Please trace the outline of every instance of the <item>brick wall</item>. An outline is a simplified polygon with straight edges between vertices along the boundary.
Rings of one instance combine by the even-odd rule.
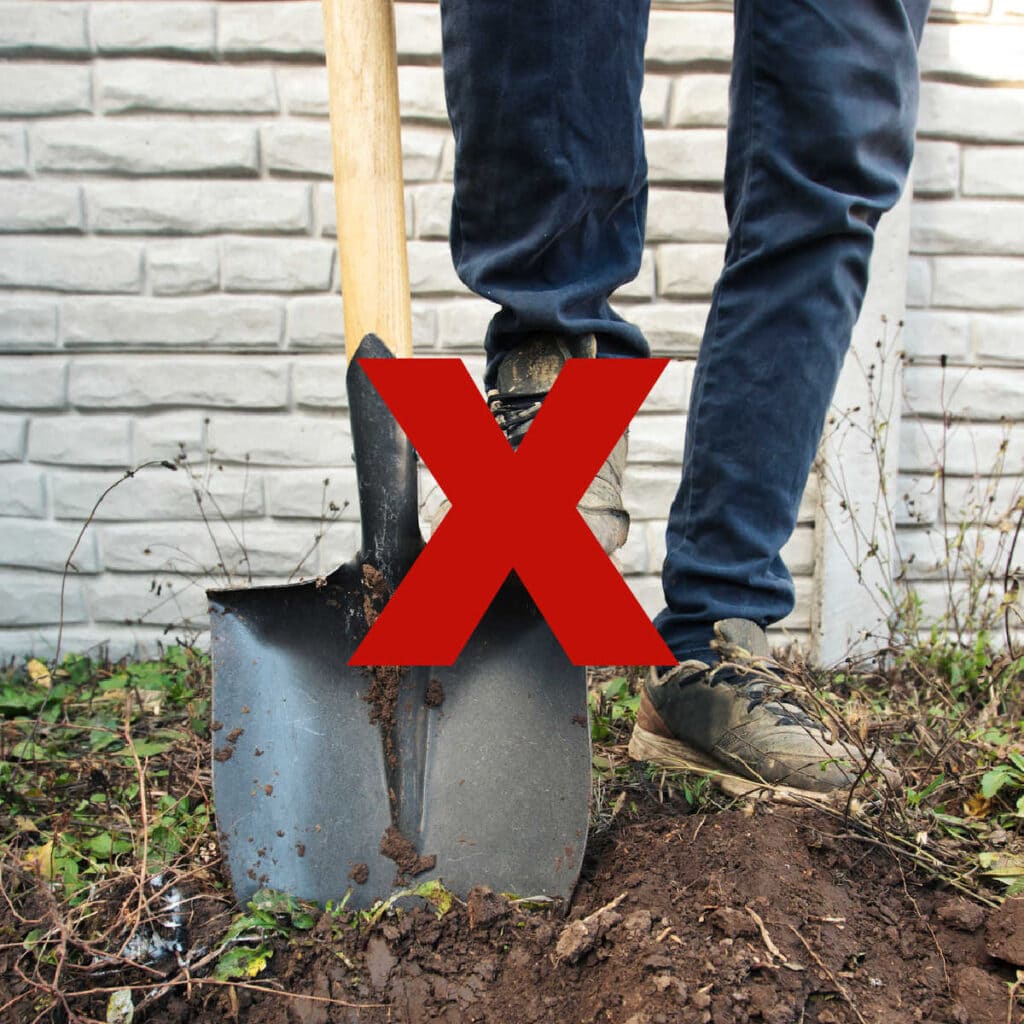
[[[64,561],[97,500],[128,466],[188,455],[182,469],[146,468],[105,497],[78,549],[63,597],[65,650],[107,642],[113,654],[152,648],[184,623],[203,629],[206,584],[318,573],[351,556],[357,544],[357,515],[343,383],[343,348],[319,3],[315,2],[23,3],[0,3],[0,482],[0,655],[45,652],[54,643]],[[953,25],[949,0],[925,40],[925,86],[906,343],[916,362],[907,375],[911,405],[936,417],[934,377],[940,351],[954,364],[975,364],[971,415],[986,422],[967,436],[984,447],[998,434],[995,398],[1019,416],[1024,366],[1012,340],[1024,306],[1021,181],[1024,155],[1020,4],[970,4],[969,25]],[[646,609],[657,611],[665,513],[676,486],[691,370],[727,231],[720,197],[732,20],[727,5],[664,3],[652,13],[644,107],[652,185],[647,248],[639,277],[617,295],[618,305],[673,362],[634,425],[626,494],[635,524],[621,564]],[[475,373],[490,306],[465,292],[452,269],[446,245],[453,151],[442,96],[438,12],[434,3],[396,3],[409,249],[417,352],[464,355]],[[787,625],[799,636],[808,630],[813,579],[814,495],[809,493],[787,557],[798,581],[799,607]],[[917,432],[906,431],[903,459],[907,490],[928,483]]]
[[[901,433],[900,544],[908,571],[930,617],[940,616],[948,605],[949,575],[960,581],[953,588],[963,599],[971,563],[996,567],[1001,578],[1012,537],[1008,513],[1020,494],[1024,459],[1024,319],[1024,5],[1014,0],[964,0],[946,5],[929,26],[922,45],[922,101],[912,215],[907,318],[903,342],[906,353],[904,423]],[[956,535],[961,523],[969,525],[958,553]],[[1013,563],[1020,567],[1020,544]]]

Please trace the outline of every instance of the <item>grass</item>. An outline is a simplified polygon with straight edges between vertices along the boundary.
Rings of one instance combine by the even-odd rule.
[[[285,895],[261,891],[240,914],[231,905],[221,867],[212,814],[209,768],[210,665],[207,655],[178,646],[158,661],[112,665],[69,654],[58,666],[33,660],[0,674],[0,955],[7,955],[8,979],[0,982],[0,1019],[49,1019],[85,1020],[99,993],[126,992],[138,1010],[178,985],[255,984],[280,941],[310,943],[319,910]],[[961,645],[945,638],[886,652],[882,668],[823,673],[794,660],[787,667],[796,684],[847,739],[869,749],[881,741],[902,770],[902,785],[877,790],[863,815],[840,816],[851,839],[884,846],[912,873],[941,882],[990,907],[1024,887],[1024,661],[997,654],[986,635]],[[638,679],[608,669],[594,675],[590,698],[594,761],[594,835],[635,813],[641,797],[664,800],[670,813],[709,812],[733,805],[702,776],[646,769],[629,761],[625,749],[638,705]],[[342,893],[328,912],[333,939],[367,932],[396,913],[397,896],[362,912],[349,911]],[[189,950],[175,946],[174,920],[201,904],[200,927],[190,926]],[[454,897],[435,882],[416,892],[444,914]],[[145,965],[160,941],[173,962],[170,976]]]

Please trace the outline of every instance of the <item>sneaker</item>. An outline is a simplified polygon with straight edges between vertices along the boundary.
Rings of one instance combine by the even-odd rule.
[[[496,388],[488,392],[487,399],[492,414],[513,447],[518,447],[562,368],[569,358],[596,358],[596,342],[593,335],[572,338],[540,333],[528,339],[502,360],[498,370]],[[627,437],[625,433],[618,441],[579,503],[578,509],[606,553],[610,554],[625,543],[629,527],[629,517],[622,503],[622,479],[627,457]],[[436,530],[451,506],[446,498],[431,519],[432,530]]]
[[[766,635],[755,623],[737,618],[716,623],[712,647],[723,659],[714,668],[700,661],[685,661],[659,675],[652,669],[644,689],[628,750],[631,758],[674,770],[709,772],[721,788],[735,797],[768,790],[779,800],[811,795],[845,795],[865,774],[865,758],[858,749],[838,739],[826,724],[800,704],[784,684],[778,666],[770,660]],[[890,763],[878,754],[872,765],[894,782],[897,777]]]

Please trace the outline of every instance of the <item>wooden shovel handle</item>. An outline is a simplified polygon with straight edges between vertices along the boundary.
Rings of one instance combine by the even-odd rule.
[[[347,356],[351,359],[363,336],[375,333],[398,357],[412,356],[411,319],[406,242],[394,16],[391,0],[323,0],[335,192]]]

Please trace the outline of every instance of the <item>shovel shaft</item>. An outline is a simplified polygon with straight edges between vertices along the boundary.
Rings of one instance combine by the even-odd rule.
[[[364,335],[375,333],[399,357],[412,356],[411,320],[406,243],[394,17],[391,0],[323,0],[334,176],[347,356],[350,360]]]

